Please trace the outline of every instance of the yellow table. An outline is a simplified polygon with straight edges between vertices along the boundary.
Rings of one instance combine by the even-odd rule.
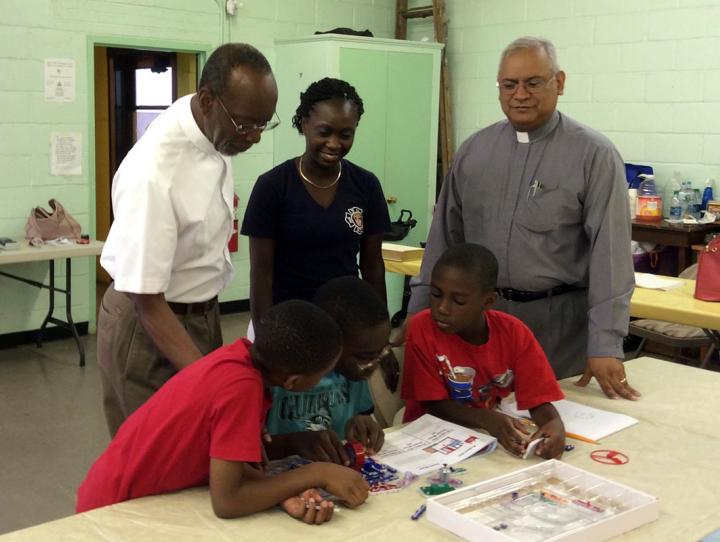
[[[683,282],[683,286],[678,288],[667,291],[636,288],[631,300],[631,316],[641,318],[648,318],[695,326],[712,330],[720,330],[720,303],[705,302],[693,298],[695,280],[682,279],[675,277],[660,277]],[[417,259],[401,262],[384,259],[386,271],[415,277],[419,272],[422,260]]]
[[[409,276],[414,276],[418,274],[420,270],[422,259],[418,259],[405,261],[397,261],[384,259],[385,269],[387,272],[391,272]]]
[[[683,282],[683,286],[666,291],[641,288],[636,287],[631,300],[631,317],[646,318],[699,327],[714,341],[716,348],[720,351],[720,303],[707,302],[694,299],[695,281],[673,277],[660,277],[671,280]]]
[[[683,281],[683,286],[666,291],[640,288],[636,287],[631,300],[631,316],[642,318],[649,318],[716,330],[720,330],[720,303],[705,302],[694,298],[695,280],[683,279],[675,277],[659,277],[675,281]]]
[[[659,497],[661,509],[660,519],[615,539],[623,541],[693,541],[720,527],[720,493],[716,490],[720,476],[720,463],[717,459],[717,427],[711,414],[720,408],[720,374],[645,357],[627,362],[625,366],[633,383],[645,393],[638,402],[607,400],[597,386],[574,387],[570,378],[561,383],[568,399],[636,417],[640,423],[603,440],[601,446],[570,440],[577,448],[562,458],[570,464]],[[214,517],[206,487],[122,503],[0,536],[0,542],[22,542],[56,540],[79,542],[102,540],[108,542],[131,540],[135,542],[169,540],[176,542],[218,541],[249,542],[283,540],[337,542],[460,541],[457,537],[422,518],[411,522],[410,516],[424,500],[416,483],[399,493],[369,497],[368,502],[356,510],[343,509],[326,525],[319,527],[306,526],[275,509],[237,520],[222,520]],[[468,470],[465,477],[466,485],[534,464],[540,459],[520,460],[499,449],[488,456],[473,458],[462,463]],[[596,449],[613,449],[624,453],[631,459],[625,466],[605,465],[592,461],[590,452]]]

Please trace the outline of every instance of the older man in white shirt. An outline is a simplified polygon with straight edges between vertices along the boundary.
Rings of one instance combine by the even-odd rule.
[[[98,360],[102,377],[105,415],[112,436],[116,433],[122,422],[176,372],[222,344],[217,296],[234,275],[227,247],[232,230],[233,210],[233,181],[230,157],[246,150],[261,140],[261,133],[276,126],[277,87],[269,64],[261,53],[247,44],[225,44],[212,53],[203,70],[197,94],[181,98],[156,119],[122,162],[114,178],[112,194],[114,220],[100,262],[114,280],[104,297],[98,319]]]

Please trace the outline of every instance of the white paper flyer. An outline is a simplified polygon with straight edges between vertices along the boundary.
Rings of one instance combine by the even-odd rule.
[[[383,448],[374,458],[401,471],[408,471],[419,474],[438,469],[445,464],[452,465],[479,453],[490,453],[496,448],[496,438],[440,419],[428,414],[426,414],[398,430],[386,433]]]

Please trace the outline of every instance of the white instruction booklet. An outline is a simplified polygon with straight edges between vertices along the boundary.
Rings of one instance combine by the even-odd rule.
[[[479,453],[490,453],[496,448],[496,438],[438,418],[426,413],[425,415],[395,431],[386,433],[382,449],[374,458],[381,462],[402,471],[420,474],[439,469],[444,465],[452,465]]]
[[[599,409],[588,406],[568,400],[561,400],[552,403],[562,418],[566,433],[570,433],[596,441],[638,423],[638,420],[630,416]],[[517,405],[515,401],[501,403],[500,410],[514,417],[531,418],[528,410],[522,411],[517,409]]]

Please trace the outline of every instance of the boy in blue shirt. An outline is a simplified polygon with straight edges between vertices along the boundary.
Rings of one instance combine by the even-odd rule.
[[[369,284],[355,276],[346,276],[330,280],[318,290],[314,302],[330,314],[340,327],[343,335],[343,351],[334,371],[329,372],[312,390],[297,392],[277,387],[272,389],[273,401],[267,419],[267,430],[272,436],[272,441],[267,448],[269,458],[275,459],[294,454],[316,461],[326,461],[348,465],[349,459],[342,443],[343,439],[360,442],[371,454],[381,449],[385,434],[372,417],[374,407],[367,380],[390,350],[389,343],[390,325],[387,307]]]

